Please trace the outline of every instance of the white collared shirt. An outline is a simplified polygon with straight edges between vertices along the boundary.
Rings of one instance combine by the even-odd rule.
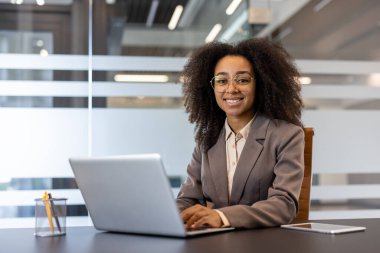
[[[232,130],[228,124],[227,120],[226,118],[225,125],[226,133],[225,137],[226,145],[227,170],[228,186],[228,191],[230,197],[231,194],[233,179],[236,169],[237,164],[239,160],[241,153],[245,145],[253,120],[254,122],[255,115],[239,132],[235,134]]]
[[[236,134],[232,131],[228,123],[226,118],[225,125],[226,133],[225,137],[226,145],[227,175],[228,183],[228,189],[229,197],[230,199],[232,189],[233,179],[236,169],[237,164],[239,160],[241,153],[245,145],[247,138],[249,134],[250,128],[256,116],[256,113],[253,118]],[[229,221],[222,211],[215,209],[219,215],[222,221],[224,227],[229,227],[230,223]]]

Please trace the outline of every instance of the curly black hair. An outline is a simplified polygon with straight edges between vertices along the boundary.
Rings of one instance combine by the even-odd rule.
[[[302,99],[300,94],[301,86],[298,79],[300,75],[293,61],[293,59],[281,45],[267,39],[259,38],[254,38],[242,41],[234,45],[220,42],[215,42],[209,43],[195,50],[185,65],[183,72],[184,82],[183,90],[184,96],[184,103],[186,111],[189,115],[189,121],[195,124],[195,139],[201,146],[205,152],[215,144],[223,127],[226,116],[225,112],[221,110],[217,104],[212,86],[210,85],[210,81],[214,75],[215,66],[220,59],[228,55],[237,55],[245,57],[250,63],[253,68],[256,84],[256,91],[254,108],[258,113],[266,116],[272,119],[281,119],[302,127],[301,116],[303,105]]]

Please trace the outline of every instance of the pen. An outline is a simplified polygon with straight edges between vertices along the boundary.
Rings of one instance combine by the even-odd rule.
[[[59,232],[61,232],[61,228],[57,214],[55,212],[55,207],[53,199],[51,194],[49,192],[48,195],[51,207],[52,214],[56,222],[56,224],[58,228]]]
[[[50,208],[48,196],[47,192],[45,192],[43,198],[43,203],[44,203],[47,215],[50,227],[51,234],[52,233],[54,233],[54,227],[52,219],[51,209]]]

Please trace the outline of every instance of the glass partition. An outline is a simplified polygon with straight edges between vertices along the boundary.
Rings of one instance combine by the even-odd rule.
[[[83,200],[76,188],[72,173],[68,165],[68,156],[86,156],[88,152],[88,70],[88,3],[84,1],[63,0],[59,1],[28,1],[0,1],[0,116],[1,120],[0,129],[0,165],[1,169],[0,184],[0,227],[15,226],[32,226],[34,221],[34,199],[42,197],[44,190],[51,192],[54,197],[69,197],[69,215],[73,217],[87,216],[87,212],[83,204]]]
[[[266,37],[279,42],[294,56],[303,76],[304,124],[315,129],[312,200],[313,204],[331,201],[347,203],[352,200],[369,201],[359,207],[371,211],[367,217],[378,217],[380,195],[367,192],[379,192],[380,170],[376,150],[379,102],[379,48],[376,36],[378,2],[366,0],[361,5],[352,0],[344,6],[338,1],[325,1],[325,6],[309,0],[265,0],[261,1],[203,0],[44,0],[0,0],[0,116],[2,120],[0,126],[0,227],[34,226],[34,198],[42,197],[43,191],[48,190],[55,196],[68,198],[68,226],[90,224],[81,194],[77,189],[68,161],[71,156],[96,156],[141,153],[160,153],[175,193],[186,174],[186,166],[190,159],[194,144],[194,126],[189,124],[183,106],[181,72],[187,58],[195,48],[214,40],[234,42],[253,37]],[[363,217],[360,212],[344,214],[340,211],[323,215],[312,209],[312,218]],[[331,191],[330,186],[339,187],[335,194],[325,194]],[[339,195],[345,189],[347,194]]]

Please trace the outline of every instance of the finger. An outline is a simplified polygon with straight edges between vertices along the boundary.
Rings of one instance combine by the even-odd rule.
[[[190,207],[186,209],[181,213],[181,217],[185,222],[192,216],[197,212],[197,208],[195,206],[191,206],[193,207]]]
[[[209,217],[204,217],[200,219],[193,223],[191,227],[194,228],[207,227],[211,227],[216,228],[220,227],[220,226],[217,221],[216,221]]]
[[[189,227],[193,227],[193,224],[206,215],[207,215],[207,212],[203,211],[199,211],[201,212],[194,213],[194,215],[193,215],[188,219],[186,223],[186,227],[191,228]]]
[[[222,221],[220,217],[217,213],[211,212],[213,213],[209,213],[196,221],[192,224],[193,229],[194,228],[198,228],[203,226],[212,227],[221,227],[222,225]]]
[[[195,205],[184,210],[181,214],[181,218],[186,222],[196,213],[202,210],[204,207],[198,204]]]

